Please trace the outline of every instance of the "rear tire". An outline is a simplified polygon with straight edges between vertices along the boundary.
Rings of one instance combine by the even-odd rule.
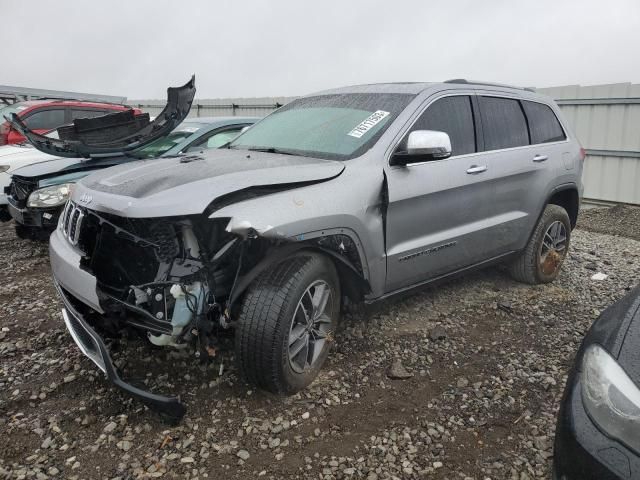
[[[235,351],[240,372],[248,382],[262,389],[278,394],[291,395],[305,388],[314,380],[325,362],[332,344],[340,310],[340,289],[338,275],[332,262],[324,256],[313,252],[304,252],[262,273],[250,287],[243,299],[235,333]]]
[[[520,255],[510,266],[511,277],[520,282],[530,284],[539,284],[552,282],[558,275],[569,247],[571,232],[571,226],[569,217],[565,209],[557,205],[547,204],[525,249]]]

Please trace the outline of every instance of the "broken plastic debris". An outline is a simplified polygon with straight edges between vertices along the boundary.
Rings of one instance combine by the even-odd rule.
[[[599,272],[591,276],[591,279],[594,280],[601,281],[606,279],[607,277],[608,279],[608,275],[601,272]]]

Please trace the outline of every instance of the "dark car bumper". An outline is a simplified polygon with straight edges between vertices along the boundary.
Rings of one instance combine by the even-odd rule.
[[[601,480],[636,479],[640,478],[640,457],[619,443],[603,434],[588,416],[583,405],[581,394],[581,385],[578,375],[571,374],[561,405],[556,432],[553,473],[554,480]]]
[[[64,205],[52,208],[20,208],[10,202],[8,205],[8,212],[17,224],[29,227],[38,228],[51,231],[55,229],[57,225],[59,217],[64,207]]]
[[[147,404],[153,409],[163,414],[173,422],[177,422],[184,416],[186,409],[178,398],[159,395],[139,388],[127,383],[121,379],[112,361],[106,346],[101,337],[74,305],[65,290],[54,279],[54,284],[64,305],[63,316],[67,329],[75,342],[84,355],[94,362],[99,369],[104,372],[108,379],[118,387]]]
[[[0,221],[2,222],[6,222],[11,220],[12,218],[9,212],[8,205],[6,204],[0,204]]]

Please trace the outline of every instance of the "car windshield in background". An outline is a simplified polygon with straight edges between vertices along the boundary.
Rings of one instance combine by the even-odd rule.
[[[27,107],[18,103],[10,105],[6,106],[0,108],[0,123],[4,122],[5,120],[5,116],[10,118],[11,113],[17,113],[21,111],[26,109]]]
[[[359,156],[372,147],[385,130],[415,96],[411,94],[366,93],[354,94],[326,95],[299,99],[281,108],[254,126],[229,144],[229,148],[272,151],[276,153],[287,153],[328,159],[345,160]]]
[[[176,145],[199,130],[203,126],[199,124],[191,124],[187,126],[180,126],[168,135],[158,139],[142,148],[135,150],[128,155],[141,159],[154,158],[164,154]]]

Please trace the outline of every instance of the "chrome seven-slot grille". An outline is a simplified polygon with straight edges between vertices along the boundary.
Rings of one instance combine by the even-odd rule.
[[[79,240],[82,222],[85,215],[84,211],[77,205],[71,201],[68,201],[65,207],[62,215],[61,226],[62,231],[72,245],[77,245]]]

